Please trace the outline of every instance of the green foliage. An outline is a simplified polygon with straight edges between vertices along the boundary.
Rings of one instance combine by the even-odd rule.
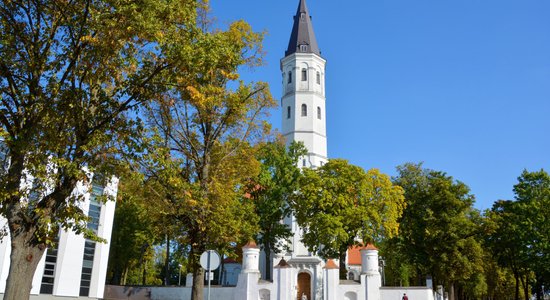
[[[515,295],[515,278],[510,268],[502,267],[498,264],[493,253],[488,246],[484,258],[484,271],[487,281],[487,296],[491,299],[517,299],[525,297],[521,294],[518,294],[517,298],[513,298]]]
[[[44,250],[44,245],[51,244],[60,227],[97,239],[86,227],[87,218],[79,207],[83,197],[74,196],[73,191],[78,182],[90,182],[89,172],[108,174],[112,160],[120,155],[120,145],[130,140],[140,123],[130,117],[136,115],[132,110],[151,100],[163,96],[157,92],[171,66],[182,67],[196,63],[192,50],[199,44],[202,38],[196,24],[198,7],[203,3],[186,0],[145,0],[138,3],[130,1],[48,0],[27,1],[9,0],[0,3],[0,112],[0,132],[5,156],[10,157],[10,164],[0,176],[0,214],[7,219],[13,244],[35,252],[34,261],[16,275],[10,273],[5,299],[11,299],[11,292],[20,290],[27,294],[35,267]],[[29,284],[23,287],[10,284],[12,275],[19,278],[25,277]],[[23,257],[13,256],[14,261],[24,261]]]
[[[519,281],[522,285],[525,298],[529,293],[529,279],[534,273],[535,289],[538,298],[542,297],[541,292],[541,286],[550,284],[550,273],[547,267],[550,263],[550,223],[548,219],[550,212],[550,176],[544,170],[529,172],[525,170],[518,179],[518,183],[514,187],[516,201],[497,201],[488,215],[488,229],[490,233],[487,242],[500,266],[509,269],[516,279],[516,296],[519,292]]]
[[[81,199],[75,197],[66,202],[77,182],[88,180],[85,167],[93,171],[102,169],[115,150],[113,146],[116,140],[124,140],[131,131],[134,123],[125,117],[124,112],[150,98],[148,84],[167,64],[159,49],[167,45],[154,37],[164,32],[178,30],[174,22],[183,18],[188,20],[183,25],[191,26],[196,6],[191,2],[181,6],[173,1],[161,5],[155,1],[145,1],[143,5],[152,9],[139,8],[128,2],[4,1],[0,9],[0,30],[3,34],[1,39],[0,80],[1,104],[0,108],[1,134],[11,163],[8,171],[0,179],[3,188],[0,197],[2,214],[12,223],[29,223],[35,232],[35,241],[31,244],[48,243],[57,233],[58,224],[67,229],[84,232],[86,220],[77,204]],[[28,176],[34,178],[35,184],[24,189],[18,189]],[[38,196],[29,203],[21,200],[32,193]],[[159,50],[149,46],[157,42]]]
[[[247,83],[238,80],[238,69],[246,65],[253,66],[261,61],[261,46],[262,34],[254,33],[245,21],[239,21],[230,25],[227,30],[208,31],[204,30],[197,32],[197,44],[173,49],[172,56],[186,58],[183,63],[170,66],[165,81],[158,89],[159,97],[147,107],[149,130],[143,142],[144,155],[139,162],[147,180],[154,184],[154,190],[165,206],[160,210],[174,226],[173,235],[179,243],[189,245],[189,269],[194,272],[193,299],[201,299],[204,274],[198,263],[199,254],[208,249],[215,249],[222,253],[231,254],[234,250],[233,245],[252,238],[257,229],[257,217],[254,212],[254,202],[244,197],[247,183],[259,173],[260,163],[256,160],[254,143],[261,140],[269,128],[265,126],[264,117],[268,109],[275,105],[266,83]]]
[[[154,268],[154,246],[159,243],[159,237],[163,231],[162,217],[159,213],[159,204],[154,197],[149,197],[147,193],[147,187],[138,174],[127,173],[127,176],[122,176],[119,186],[117,205],[115,212],[113,230],[110,245],[108,273],[110,284],[143,284],[143,268],[149,269],[145,273],[149,275],[145,283],[154,284],[158,273]]]
[[[379,244],[380,255],[385,260],[386,266],[384,269],[384,273],[385,285],[390,286],[408,286],[415,285],[413,282],[411,285],[411,280],[417,277],[416,273],[417,269],[413,265],[408,262],[408,257],[395,245],[396,237],[391,239],[384,239],[380,245]]]
[[[298,223],[303,229],[303,241],[310,251],[317,253],[324,258],[332,258],[339,257],[347,251],[348,247],[357,244],[360,239],[365,243],[379,241],[384,237],[391,237],[397,234],[399,226],[397,222],[405,206],[402,189],[392,184],[388,176],[380,173],[377,169],[372,169],[366,172],[359,167],[351,165],[346,160],[334,159],[316,169],[304,169],[298,193],[294,195],[292,203]]]
[[[266,261],[267,279],[270,279],[269,264],[271,253],[279,253],[284,250],[287,250],[287,243],[291,235],[291,231],[288,225],[280,222],[291,215],[290,198],[298,189],[298,182],[301,175],[301,170],[297,167],[299,158],[307,154],[307,150],[302,143],[293,142],[289,145],[288,150],[282,140],[270,142],[259,145],[259,150],[257,154],[257,158],[261,163],[260,172],[256,178],[250,182],[248,189],[251,197],[255,203],[255,212],[259,217],[258,224],[259,230],[255,238],[258,243],[266,254]]]
[[[255,202],[255,209],[256,213],[259,217],[259,230],[256,239],[265,251],[271,253],[278,253],[283,250],[285,241],[291,236],[290,228],[285,224],[281,223],[284,218],[289,217],[291,212],[289,199],[298,187],[298,181],[301,176],[301,170],[297,167],[299,158],[306,154],[307,150],[302,143],[292,142],[287,150],[285,144],[281,141],[262,144],[258,153],[258,159],[261,163],[260,172],[258,176],[251,182],[249,190],[252,198]]]
[[[485,287],[482,265],[483,250],[480,241],[480,217],[478,212],[473,208],[474,198],[469,192],[469,188],[462,182],[455,181],[444,173],[422,168],[421,164],[408,164],[397,167],[398,175],[393,182],[404,189],[407,206],[400,221],[400,236],[390,242],[390,247],[395,247],[405,259],[404,263],[409,264],[415,268],[417,277],[414,282],[422,283],[426,275],[432,275],[436,284],[442,284],[450,288],[455,287],[461,293],[476,297],[484,293]],[[399,265],[394,265],[389,268],[399,268]]]

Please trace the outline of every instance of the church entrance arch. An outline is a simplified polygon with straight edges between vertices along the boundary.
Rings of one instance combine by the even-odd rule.
[[[311,277],[310,273],[302,272],[298,274],[298,291],[297,300],[300,300],[304,299],[306,298],[303,298],[304,293],[307,298],[307,300],[312,300],[311,295]]]

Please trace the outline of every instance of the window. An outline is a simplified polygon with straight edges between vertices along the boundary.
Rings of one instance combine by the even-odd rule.
[[[308,50],[308,46],[306,45],[300,45],[299,49],[300,49],[301,52],[307,52]]]
[[[306,159],[303,159],[302,163],[303,167],[306,167]]]
[[[85,244],[81,274],[80,291],[79,296],[89,296],[90,287],[93,268],[93,264],[95,253],[96,242],[86,239]],[[88,222],[87,227],[97,233],[101,211],[101,204],[98,198],[102,196],[103,192],[103,186],[97,184],[93,184],[90,199],[90,203],[88,215],[90,217],[90,221]]]
[[[321,119],[321,108],[319,107],[317,107],[317,118],[320,119]]]
[[[55,246],[47,248],[46,255],[44,271],[41,284],[40,293],[43,294],[53,294],[53,289],[55,276],[55,272],[58,253],[59,233],[54,242]]]
[[[320,84],[320,74],[318,71],[316,74],[316,83],[319,84]]]
[[[95,254],[95,249],[96,243],[90,240],[86,240],[85,243],[83,263],[81,274],[80,290],[79,295],[82,296],[89,296],[89,292],[91,284],[91,279],[93,267],[93,262]]]
[[[302,104],[301,107],[301,116],[303,117],[307,116],[307,106],[306,104]]]
[[[307,81],[307,71],[304,67],[301,72],[302,73],[301,80],[303,81]]]
[[[287,108],[287,119],[290,119],[291,115],[291,108],[289,105]]]
[[[293,72],[289,71],[288,76],[288,83],[292,83],[292,73]]]

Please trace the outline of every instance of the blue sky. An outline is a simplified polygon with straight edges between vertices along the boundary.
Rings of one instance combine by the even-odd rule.
[[[476,208],[489,208],[496,199],[513,199],[512,188],[523,169],[550,171],[550,1],[544,0],[427,0],[325,1],[307,0],[321,54],[327,61],[326,77],[328,153],[330,158],[343,158],[366,169],[375,167],[390,175],[395,175],[395,167],[406,162],[424,162],[425,167],[443,171],[468,185],[476,196]],[[298,0],[259,1],[245,0],[211,0],[212,14],[222,28],[232,21],[243,19],[249,22],[255,30],[268,32],[264,42],[266,65],[255,70],[243,70],[243,79],[268,81],[275,98],[281,99],[281,78],[279,63],[287,46]],[[271,121],[276,129],[280,127],[280,109],[272,112]]]

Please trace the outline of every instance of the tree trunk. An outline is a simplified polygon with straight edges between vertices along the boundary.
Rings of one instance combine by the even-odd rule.
[[[449,300],[455,300],[455,292],[454,283],[452,283],[450,284],[449,293]]]
[[[343,280],[347,279],[347,273],[345,261],[346,259],[346,251],[344,251],[340,250],[339,257],[339,279]]]
[[[523,299],[525,300],[529,300],[529,273],[525,272],[527,273],[524,278],[523,276],[520,277],[521,281],[521,285],[523,288]]]
[[[124,270],[121,281],[120,285],[126,285],[128,272],[129,271],[129,267],[127,266]]]
[[[142,284],[144,287],[147,283],[147,266],[144,262],[142,266],[143,267],[142,278]]]
[[[219,272],[218,281],[218,285],[223,286],[224,274],[225,267],[224,258],[223,260],[224,255],[223,252],[220,252],[220,263]]]
[[[191,299],[194,300],[203,300],[204,298],[204,270],[199,266],[195,267],[195,271],[193,273],[193,282]]]
[[[3,298],[5,300],[16,300],[29,299],[32,286],[32,282],[37,266],[45,251],[45,247],[33,246],[29,241],[33,239],[33,233],[25,231],[19,234],[14,234],[10,227],[11,239],[11,249],[9,273],[7,278],[5,292]]]
[[[518,300],[519,300],[519,276],[517,272],[514,272],[515,284],[515,298],[513,299]]]
[[[167,286],[169,285],[170,269],[170,240],[168,234],[165,235],[166,241],[166,253],[165,264],[164,269],[165,267],[164,281],[164,285]]]
[[[112,275],[109,280],[108,283],[112,285],[120,285],[121,277],[121,269],[119,266],[115,266],[113,269],[113,271]]]
[[[537,273],[536,280],[535,289],[536,299],[539,300],[544,300],[544,297],[542,288],[542,284],[541,283],[543,279],[540,275],[539,277]]]
[[[271,267],[270,263],[271,257],[271,251],[266,247],[264,248],[265,256],[265,268],[266,280],[271,280]]]

